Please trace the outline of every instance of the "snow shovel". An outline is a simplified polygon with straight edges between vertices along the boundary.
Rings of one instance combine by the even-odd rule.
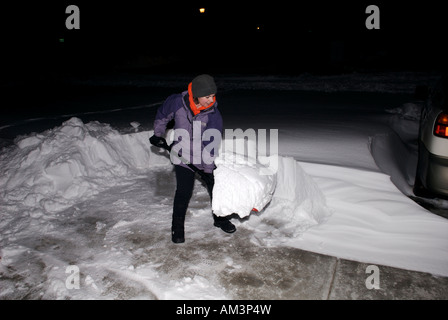
[[[194,171],[200,175],[203,171],[198,168],[194,165],[189,162],[189,161],[175,153],[174,155],[181,161]],[[163,144],[159,145],[158,147],[159,147],[166,150],[171,154],[171,146],[168,145],[166,141],[163,141]],[[253,208],[252,211],[256,212],[260,212],[255,208]]]
[[[173,154],[179,159],[179,160],[190,168],[195,172],[201,174],[202,170],[201,170],[184,158],[176,153]],[[163,141],[163,144],[157,146],[159,147],[166,150],[171,154],[171,146],[168,145],[166,141]]]

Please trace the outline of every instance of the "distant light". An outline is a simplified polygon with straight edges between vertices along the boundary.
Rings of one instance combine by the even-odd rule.
[[[205,13],[205,8],[200,8],[199,11],[201,14]]]
[[[259,30],[260,30],[260,27],[258,25],[256,29]]]
[[[59,41],[60,43],[64,43],[65,41],[65,39],[64,38],[60,38]]]

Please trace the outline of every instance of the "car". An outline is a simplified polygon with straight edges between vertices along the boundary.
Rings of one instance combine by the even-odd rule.
[[[448,78],[445,73],[434,87],[430,91],[422,110],[418,140],[418,162],[414,187],[414,194],[419,197],[432,198],[439,197],[444,199],[448,198]]]

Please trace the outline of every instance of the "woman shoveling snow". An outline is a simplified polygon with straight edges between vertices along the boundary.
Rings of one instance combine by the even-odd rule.
[[[187,163],[194,164],[200,177],[205,184],[211,199],[214,185],[213,171],[215,167],[214,159],[215,159],[222,135],[223,125],[222,117],[218,109],[216,98],[217,87],[213,78],[208,75],[199,75],[188,85],[188,90],[178,94],[171,95],[157,111],[154,126],[154,134],[149,140],[155,147],[163,147],[168,144],[163,137],[170,121],[175,120],[174,129],[175,133],[174,142],[170,147],[172,159],[175,167],[177,185],[174,199],[172,221],[172,242],[177,243],[185,242],[184,227],[185,217],[194,186],[195,172]],[[236,231],[235,226],[229,221],[229,217],[219,217],[213,214],[214,226],[221,228],[225,233],[232,233]],[[202,138],[207,131],[212,133],[214,139],[206,141]],[[194,128],[200,128],[199,134],[195,134]]]

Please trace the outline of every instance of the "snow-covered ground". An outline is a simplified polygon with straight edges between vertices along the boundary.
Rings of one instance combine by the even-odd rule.
[[[360,93],[351,93],[353,104],[323,101],[329,97],[322,93],[321,102],[315,96],[298,104],[296,97],[307,94],[294,91],[298,87],[276,88],[279,79],[262,81],[272,91],[248,90],[239,91],[229,85],[222,101],[226,128],[279,129],[277,186],[270,203],[260,212],[241,219],[232,219],[238,229],[235,234],[227,235],[212,226],[211,207],[206,189],[197,181],[186,219],[186,243],[181,245],[170,243],[171,213],[175,179],[168,157],[148,144],[151,130],[140,129],[139,118],[128,124],[130,129],[126,134],[100,122],[84,122],[76,116],[49,130],[18,137],[14,145],[2,149],[0,155],[0,275],[0,298],[89,299],[229,299],[242,296],[229,279],[253,273],[258,249],[292,247],[352,260],[448,276],[448,220],[428,212],[410,199],[416,162],[415,136],[418,123],[418,104],[405,101],[399,105],[390,104],[385,97],[366,105],[358,100]],[[372,91],[389,93],[394,89],[383,80],[383,87]],[[432,204],[448,210],[448,201],[434,199]],[[339,82],[327,80],[327,87],[337,88]],[[406,85],[396,79],[398,94]],[[249,88],[255,81],[239,79]],[[242,251],[253,256],[253,261],[243,255]],[[157,104],[147,108],[154,112]]]

